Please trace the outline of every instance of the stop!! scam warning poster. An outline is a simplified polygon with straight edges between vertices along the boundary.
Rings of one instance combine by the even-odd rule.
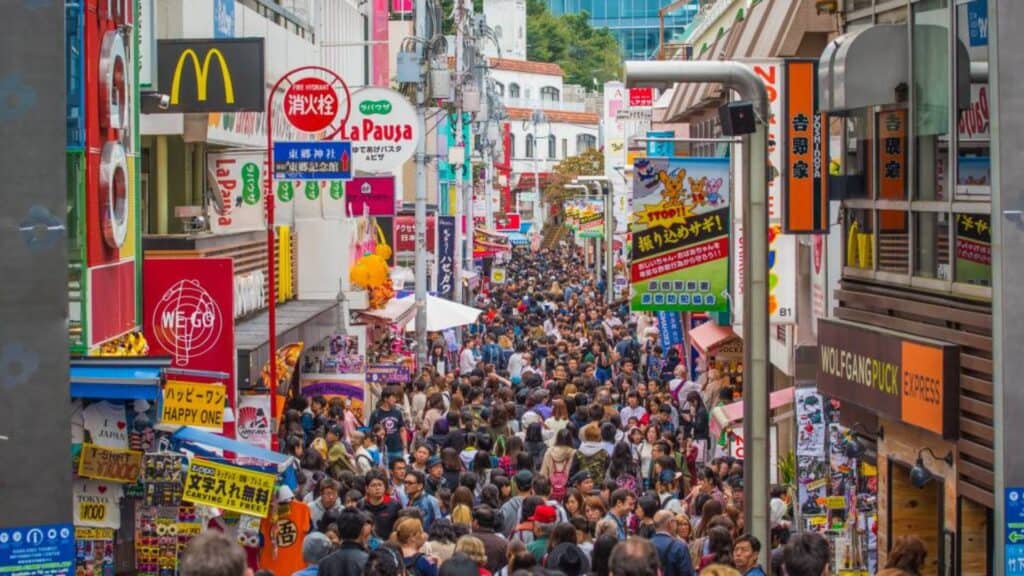
[[[631,280],[632,284],[631,310],[637,311],[728,311],[729,246],[729,158],[638,158],[634,165],[633,213],[630,229],[632,236]]]

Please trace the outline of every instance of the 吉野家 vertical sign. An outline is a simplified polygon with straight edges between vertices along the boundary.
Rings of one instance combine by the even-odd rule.
[[[728,311],[729,245],[729,158],[674,158],[637,159],[634,171],[631,280],[633,287],[631,309],[638,311]]]
[[[784,145],[783,155],[786,168],[786,175],[782,192],[782,221],[783,231],[788,234],[829,233],[827,181],[827,152],[825,145],[828,137],[827,116],[817,108],[817,60],[787,60],[785,64]]]

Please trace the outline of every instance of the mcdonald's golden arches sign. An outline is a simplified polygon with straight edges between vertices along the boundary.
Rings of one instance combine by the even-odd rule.
[[[264,58],[264,41],[261,37],[217,40],[159,40],[158,45],[158,92],[169,97],[169,106],[165,109],[147,106],[146,112],[185,112],[189,113],[251,111],[263,111],[265,107]]]

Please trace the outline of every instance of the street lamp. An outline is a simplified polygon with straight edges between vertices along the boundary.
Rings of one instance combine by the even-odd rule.
[[[539,109],[535,109],[531,114],[530,120],[523,120],[523,130],[525,131],[532,125],[533,146],[534,176],[534,219],[538,228],[543,227],[543,209],[541,209],[541,201],[539,185],[539,163],[538,159],[539,149],[539,143],[538,130],[542,124],[547,127],[547,137],[551,136],[551,124],[543,110]],[[516,201],[516,211],[519,212],[519,198],[517,194]]]

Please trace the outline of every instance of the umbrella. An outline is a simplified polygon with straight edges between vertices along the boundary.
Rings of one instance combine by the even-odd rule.
[[[482,310],[428,294],[426,306],[427,330],[431,332],[437,332],[452,328],[471,324],[475,322]],[[414,331],[416,328],[414,319],[406,325],[406,331]],[[415,295],[409,295],[401,300],[415,301]]]

